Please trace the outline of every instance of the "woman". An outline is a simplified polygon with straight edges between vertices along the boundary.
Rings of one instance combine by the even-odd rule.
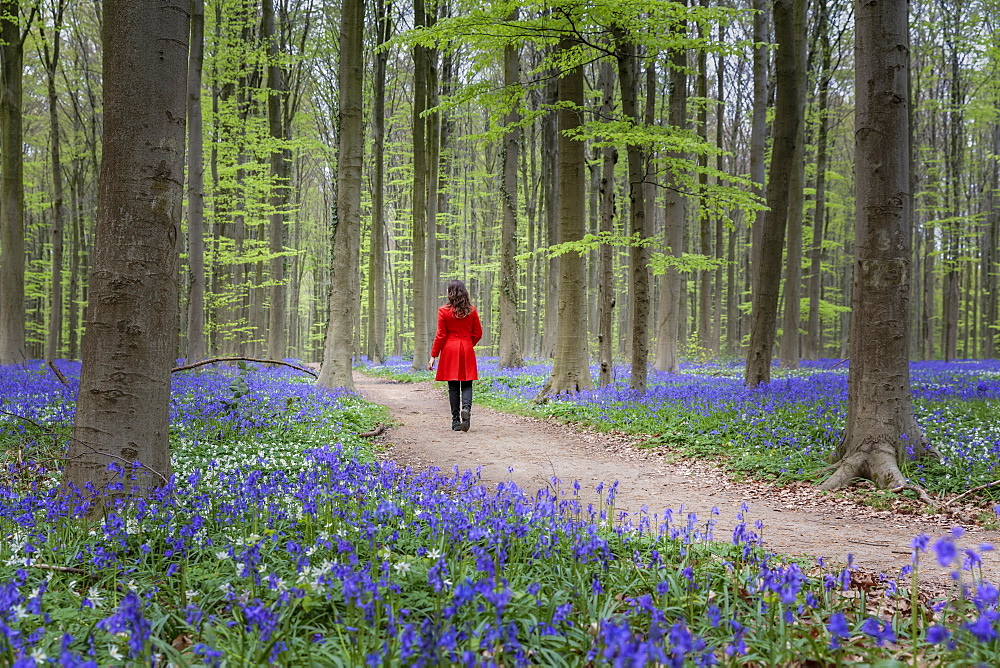
[[[470,425],[472,394],[472,381],[478,378],[474,347],[482,337],[482,328],[477,311],[471,304],[465,284],[459,280],[450,280],[447,286],[448,304],[439,308],[437,332],[432,348],[428,369],[433,371],[436,358],[440,355],[440,362],[435,379],[448,381],[453,430],[469,431]]]

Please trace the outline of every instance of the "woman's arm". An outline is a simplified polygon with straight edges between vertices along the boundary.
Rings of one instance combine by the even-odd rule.
[[[444,345],[447,335],[447,324],[444,308],[439,308],[438,315],[437,332],[431,350],[431,357],[428,369],[433,370],[434,358],[439,356]]]
[[[474,347],[480,340],[483,334],[481,323],[477,310],[474,307],[470,315],[473,319],[471,325],[472,326],[471,333],[472,343]]]

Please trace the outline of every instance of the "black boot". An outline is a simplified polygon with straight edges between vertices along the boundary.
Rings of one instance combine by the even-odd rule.
[[[452,430],[457,431],[462,430],[462,423],[460,417],[460,383],[457,381],[448,381],[449,387],[449,401],[451,409],[452,419]]]
[[[461,401],[462,407],[460,415],[461,419],[461,430],[466,432],[470,429],[472,393],[472,381],[461,381]]]

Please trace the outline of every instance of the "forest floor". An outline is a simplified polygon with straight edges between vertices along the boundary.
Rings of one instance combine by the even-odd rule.
[[[821,493],[810,484],[779,485],[760,480],[739,480],[711,462],[682,457],[668,448],[638,449],[636,437],[585,430],[569,425],[491,410],[474,404],[470,432],[452,431],[446,392],[432,383],[401,383],[354,373],[358,391],[369,400],[388,407],[398,424],[381,437],[386,448],[382,457],[419,470],[434,466],[448,473],[453,468],[479,470],[487,488],[509,480],[529,494],[551,485],[553,476],[561,481],[559,493],[571,498],[577,480],[582,504],[598,503],[597,485],[619,483],[614,512],[638,513],[644,507],[662,518],[664,509],[674,509],[674,521],[683,525],[689,512],[696,513],[703,527],[715,506],[719,512],[714,532],[717,540],[729,540],[742,503],[749,504],[748,525],[762,519],[764,546],[780,555],[825,558],[827,565],[844,564],[851,553],[858,571],[898,576],[900,568],[911,562],[911,540],[922,532],[933,540],[959,525],[967,531],[956,544],[976,548],[985,543],[1000,546],[1000,532],[982,529],[963,508],[932,513],[908,502],[883,510],[863,504],[858,493],[838,494]],[[944,588],[952,570],[939,567],[931,550],[920,560],[921,581]],[[983,576],[993,583],[1000,581],[1000,553],[984,554]]]

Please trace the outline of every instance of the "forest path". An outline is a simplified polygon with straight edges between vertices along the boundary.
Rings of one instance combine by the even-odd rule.
[[[886,510],[876,510],[851,501],[823,495],[809,485],[781,487],[759,482],[736,482],[711,462],[683,458],[665,448],[646,450],[635,448],[629,439],[488,409],[474,404],[470,432],[452,431],[447,394],[432,383],[398,383],[355,373],[356,388],[365,398],[389,408],[398,425],[382,437],[388,448],[384,457],[420,471],[433,465],[445,472],[481,468],[482,480],[489,489],[510,479],[528,494],[549,486],[553,476],[561,481],[560,494],[572,496],[574,481],[579,481],[581,502],[597,504],[596,485],[619,482],[615,512],[638,513],[643,506],[662,517],[664,509],[673,508],[675,521],[684,522],[688,512],[696,512],[703,527],[714,506],[720,510],[715,530],[715,539],[730,540],[741,504],[749,503],[748,525],[762,519],[765,547],[780,554],[827,558],[827,563],[843,564],[850,553],[859,568],[895,576],[911,559],[911,540],[923,531],[934,540],[960,521],[945,515],[906,515]],[[1000,533],[965,524],[967,532],[958,545],[976,548],[983,543],[1000,544]],[[942,582],[951,570],[939,567],[932,553],[921,559],[921,577]],[[984,557],[984,576],[993,582],[1000,582],[1000,557],[993,553]],[[683,503],[683,516],[676,512]]]

